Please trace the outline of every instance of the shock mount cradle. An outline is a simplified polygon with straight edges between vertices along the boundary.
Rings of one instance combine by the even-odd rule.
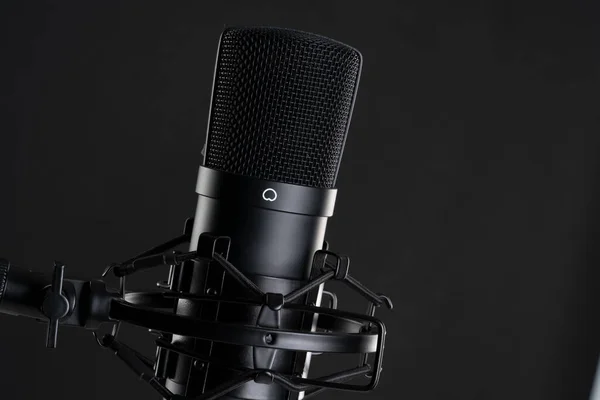
[[[97,330],[93,333],[99,345],[112,351],[142,380],[148,383],[166,400],[182,400],[191,398],[171,393],[165,386],[167,360],[172,353],[189,357],[201,365],[213,364],[237,372],[237,377],[194,398],[196,400],[214,400],[253,380],[258,383],[269,384],[275,383],[294,393],[304,393],[304,398],[316,395],[327,389],[367,392],[377,387],[381,373],[386,331],[385,324],[375,317],[375,310],[384,304],[389,309],[393,308],[391,300],[385,295],[372,292],[349,274],[349,257],[329,251],[327,241],[322,249],[314,253],[310,280],[303,286],[289,293],[266,293],[227,260],[231,238],[204,233],[200,235],[197,250],[190,252],[172,251],[175,247],[190,242],[193,219],[187,219],[182,235],[125,261],[109,265],[103,273],[103,278],[110,272],[119,279],[119,296],[112,300],[110,317],[116,321],[111,333],[101,336]],[[359,365],[319,378],[303,377],[301,369],[287,375],[268,368],[278,350],[317,354],[329,353],[359,353]],[[214,268],[236,280],[245,290],[246,297],[228,298],[216,294],[194,295],[178,291],[178,266],[185,262],[202,259],[210,261],[210,269]],[[179,299],[189,299],[207,304],[231,303],[260,306],[260,312],[255,326],[219,322],[176,315],[173,311]],[[253,346],[256,363],[262,368],[251,368],[229,365],[206,354],[192,351],[170,341],[174,334],[193,337],[197,339],[249,346]],[[338,310],[336,294],[323,290],[322,294],[329,299],[329,307],[320,307],[313,304],[300,304],[291,302],[319,289],[330,280],[339,280],[368,301],[368,309],[365,315]],[[150,332],[158,334],[156,359],[152,360],[118,340],[119,328],[123,322],[148,328]],[[126,292],[126,278],[134,273],[164,265],[170,265],[169,280],[156,283],[160,291],[144,292]],[[279,329],[281,310],[290,310],[312,316],[316,323],[310,330],[291,331]],[[345,383],[360,376],[368,377],[368,383],[362,385]]]

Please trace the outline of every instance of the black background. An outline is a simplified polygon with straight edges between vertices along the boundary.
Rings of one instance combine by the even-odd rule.
[[[1,50],[0,201],[0,254],[18,265],[49,271],[55,258],[66,263],[69,277],[95,278],[109,262],[120,260],[180,233],[185,218],[193,214],[196,198],[194,187],[206,126],[218,35],[226,25],[275,25],[323,34],[359,48],[365,59],[361,85],[338,182],[338,204],[327,235],[333,249],[351,255],[354,275],[372,288],[392,296],[396,307],[392,313],[379,313],[388,323],[389,335],[384,372],[379,390],[369,395],[328,392],[321,399],[588,399],[600,343],[598,319],[598,191],[600,27],[597,8],[590,3],[481,2],[480,6],[438,1],[366,2],[303,1],[51,2],[2,1],[0,6]],[[44,327],[29,320],[4,315],[0,319],[0,394],[1,398],[121,399],[158,398],[110,353],[99,348],[88,331],[62,328],[57,351],[44,349]],[[152,354],[151,339],[140,330],[126,328],[124,337]],[[165,270],[134,278],[140,289],[167,275]],[[346,309],[360,303],[347,299]]]

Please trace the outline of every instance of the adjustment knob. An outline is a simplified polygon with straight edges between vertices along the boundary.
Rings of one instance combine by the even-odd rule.
[[[56,261],[54,267],[52,283],[51,287],[47,291],[42,306],[42,312],[48,317],[49,321],[47,333],[46,348],[56,348],[59,322],[59,320],[67,315],[70,307],[69,302],[65,295],[62,293],[64,276],[64,264]]]

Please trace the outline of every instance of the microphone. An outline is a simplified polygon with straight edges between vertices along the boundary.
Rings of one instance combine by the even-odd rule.
[[[269,27],[233,27],[223,31],[219,44],[203,164],[200,168],[197,185],[198,200],[191,239],[190,251],[197,251],[200,235],[206,232],[229,237],[228,260],[265,293],[288,293],[301,287],[309,280],[314,253],[323,248],[327,220],[333,213],[336,196],[335,184],[358,87],[362,58],[356,49],[322,36],[293,30]],[[273,370],[289,374],[296,372],[306,376],[311,356],[302,358],[293,353],[274,349],[214,343],[177,335],[172,338],[172,344],[230,363],[250,368]],[[194,368],[192,358],[180,355],[167,373],[167,388],[173,392],[193,397],[222,384],[234,376],[230,370],[209,364],[203,368]],[[220,272],[212,276],[210,261],[189,261],[172,272],[177,278],[170,289],[183,293],[233,296],[242,290],[235,279]],[[194,300],[180,299],[175,309],[177,315],[208,318],[225,323],[264,325],[260,306],[224,304],[209,307]],[[221,399],[284,400],[290,393],[284,387],[248,382]],[[276,323],[269,327],[296,330],[313,323],[285,309]],[[309,298],[305,294],[294,302],[308,304]],[[321,305],[319,292],[313,304]]]
[[[35,272],[14,265],[8,260],[0,257],[0,313],[26,317],[47,323],[46,348],[57,348],[59,326],[72,326],[91,330],[99,346],[110,350],[140,379],[148,384],[165,400],[301,400],[321,393],[327,389],[366,392],[376,389],[381,375],[386,332],[385,324],[374,316],[380,306],[393,307],[389,297],[369,290],[350,274],[348,256],[331,251],[325,237],[327,221],[333,214],[337,191],[335,186],[360,77],[362,58],[358,51],[344,44],[315,34],[273,27],[236,27],[226,29],[220,37],[206,141],[196,187],[198,197],[195,217],[186,220],[182,234],[126,260],[109,264],[101,275],[119,277],[119,288],[109,288],[103,279],[85,281],[65,277],[65,264],[56,260],[51,274]],[[308,376],[313,356],[325,353],[359,354],[356,366],[319,377]],[[143,327],[156,335],[157,352],[153,360],[118,339],[122,323]],[[365,315],[339,310],[337,296],[323,288],[331,280],[340,281],[369,302]],[[168,280],[157,284],[158,290],[134,292],[125,288],[130,275],[161,266],[170,266]],[[110,333],[100,333],[107,324],[112,326]],[[181,245],[189,248],[184,252],[177,250]],[[361,378],[364,383],[351,383]]]

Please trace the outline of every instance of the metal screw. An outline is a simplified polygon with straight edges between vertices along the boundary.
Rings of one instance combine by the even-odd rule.
[[[206,291],[207,294],[209,295],[213,295],[213,296],[217,295],[217,290],[213,288],[208,288]]]
[[[269,334],[265,335],[264,339],[265,343],[270,345],[271,344],[273,343],[274,339],[272,335],[273,334]]]
[[[195,360],[193,364],[194,367],[200,370],[204,369],[206,365],[205,363],[200,361],[201,360]]]

